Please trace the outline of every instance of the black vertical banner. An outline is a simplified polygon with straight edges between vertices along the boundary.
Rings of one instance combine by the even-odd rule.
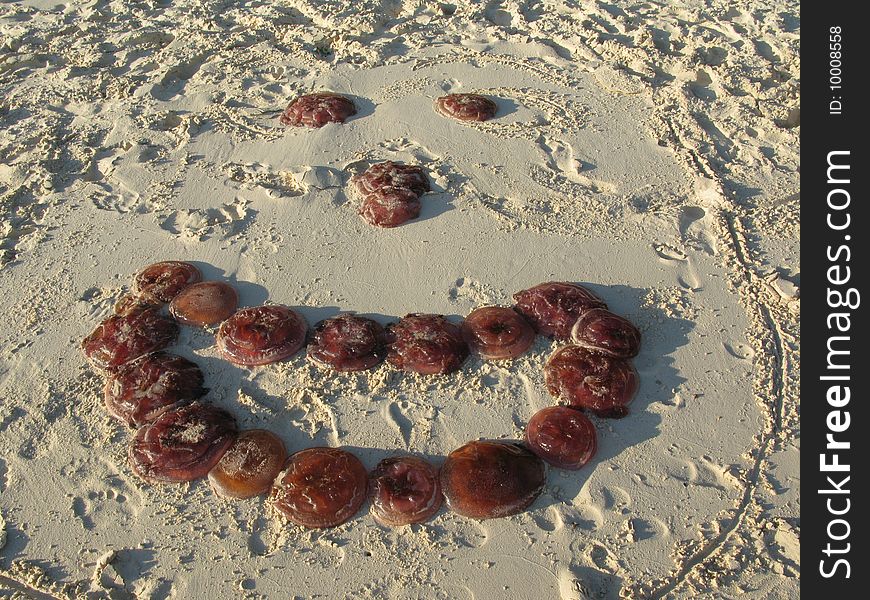
[[[866,286],[870,216],[862,207],[867,198],[865,181],[870,174],[866,153],[859,131],[866,129],[865,66],[870,36],[864,20],[858,16],[859,2],[803,3],[802,59],[801,182],[802,259],[801,410],[802,451],[801,588],[807,598],[826,597],[844,599],[868,597],[864,578],[870,541],[867,537],[867,491],[870,486],[870,436],[866,427],[870,370],[865,349],[868,342],[865,313],[870,307],[870,296]]]

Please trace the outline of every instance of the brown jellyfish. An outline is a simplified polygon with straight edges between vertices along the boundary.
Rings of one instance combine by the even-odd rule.
[[[290,308],[280,305],[264,305],[240,309],[221,324],[217,334],[217,346],[222,355],[232,363],[244,366],[254,366],[277,362],[295,354],[305,343],[307,326],[303,318]]]
[[[370,474],[371,513],[378,522],[384,525],[394,527],[426,521],[438,512],[443,500],[438,469],[423,459],[411,456],[400,456],[383,459]]]
[[[398,322],[387,325],[388,356],[387,361],[398,368],[403,370],[427,375],[432,374],[445,374],[458,370],[468,355],[468,348],[463,338],[461,328],[440,315],[415,313],[407,315]]]
[[[90,362],[99,369],[110,370],[138,357],[166,347],[174,342],[178,334],[178,325],[171,319],[161,315],[157,308],[136,308],[119,315],[114,315],[101,322],[81,343],[81,349]]]
[[[571,332],[571,338],[574,343],[589,350],[618,358],[630,358],[635,356],[639,353],[641,338],[640,332],[630,321],[603,308],[596,308],[584,312],[576,321]]]
[[[357,513],[367,496],[368,476],[364,466],[353,454],[338,448],[315,447],[300,451],[290,457],[284,470],[274,482],[268,499],[276,509],[293,522],[306,528],[327,528],[339,525]]]
[[[416,193],[407,188],[383,187],[365,197],[358,210],[359,215],[370,225],[385,228],[391,228],[399,226],[406,222],[419,216],[421,209],[421,204]]]
[[[196,364],[182,357],[164,352],[154,352],[135,359],[119,367],[108,375],[104,389],[104,402],[108,412],[122,423],[131,427],[137,427],[152,421],[168,409],[181,402],[194,400],[205,394],[207,390],[203,388],[204,378],[202,372]]]
[[[274,433],[263,429],[242,431],[220,460],[208,473],[209,482],[218,495],[226,498],[243,499],[267,493],[287,460],[287,452],[283,443]]]
[[[465,319],[462,324],[462,331],[469,348],[485,359],[496,360],[515,358],[527,351],[534,341],[535,337],[535,331],[524,317],[511,308],[495,306],[488,306],[475,309]]]
[[[449,508],[461,515],[476,519],[484,519],[505,517],[521,512],[531,505],[543,490],[546,480],[546,467],[541,459],[518,442],[504,441],[473,441],[451,452],[441,468],[441,484]]]
[[[542,409],[533,415],[526,428],[526,444],[529,449],[551,465],[564,469],[574,470],[581,469],[594,455],[597,448],[597,437],[594,425],[579,409],[563,406],[553,406]]]
[[[552,395],[574,407],[590,411],[601,417],[620,418],[628,414],[628,404],[632,401],[639,384],[639,377],[632,365],[626,360],[592,352],[578,346],[569,345],[559,349],[549,358],[544,368],[545,379],[548,390]]]
[[[282,124],[290,126],[303,126],[311,128],[319,128],[329,123],[342,123],[349,117],[357,113],[356,107],[350,99],[339,94],[328,92],[320,92],[300,96],[293,100],[282,113],[280,120]]]
[[[139,428],[129,448],[128,458],[134,473],[149,483],[174,483],[194,480],[205,476],[217,463],[236,438],[237,430],[234,418],[225,411],[201,402],[196,402],[165,411],[154,421]]]
[[[351,314],[344,314],[321,321],[315,325],[307,351],[309,357],[316,362],[337,371],[356,371],[369,369],[381,363],[386,355],[386,334],[384,328],[374,320]]]
[[[180,261],[165,261],[148,265],[137,273],[134,278],[134,293],[160,303],[170,302],[180,291],[189,285],[201,281],[202,277],[201,273],[193,264]]]
[[[236,310],[238,306],[238,295],[235,288],[225,282],[207,281],[193,284],[185,288],[174,297],[170,304],[169,310],[173,317],[183,324],[203,327],[220,323],[230,317]]]
[[[606,308],[606,304],[585,287],[575,284],[563,282],[547,282],[516,293],[513,297],[516,302],[515,309],[526,317],[539,334],[558,339],[569,339],[574,323],[584,312],[593,308]]]
[[[440,97],[435,101],[436,113],[462,121],[485,121],[494,117],[497,111],[497,103],[486,97],[478,94],[468,93],[458,93]]]
[[[419,196],[430,190],[429,181],[423,168],[419,166],[402,164],[391,161],[371,165],[365,172],[354,176],[351,181],[361,196],[365,197],[384,188],[400,188],[407,189]]]

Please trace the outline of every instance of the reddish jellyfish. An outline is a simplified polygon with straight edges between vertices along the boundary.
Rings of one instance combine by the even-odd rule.
[[[640,347],[641,335],[639,331],[630,321],[603,308],[597,308],[586,311],[578,318],[571,331],[571,338],[574,343],[589,350],[618,358],[631,358],[638,354]]]
[[[578,346],[569,345],[559,349],[549,358],[544,368],[546,384],[550,393],[574,407],[589,410],[600,417],[623,418],[628,412],[627,405],[631,402],[639,384],[639,377],[632,365],[626,360],[595,353]]]
[[[421,209],[421,204],[416,193],[407,188],[389,187],[384,187],[366,196],[357,211],[363,219],[371,225],[384,228],[393,228],[419,216]]]
[[[445,374],[458,370],[468,355],[468,348],[463,338],[461,328],[447,320],[444,316],[432,314],[409,314],[396,323],[392,323],[387,326],[388,356],[386,360],[399,369],[426,375],[437,374]]]
[[[429,181],[423,168],[415,165],[406,165],[387,161],[371,165],[365,172],[354,176],[351,180],[359,193],[365,197],[386,187],[403,188],[410,190],[419,196],[430,190]]]
[[[205,476],[218,462],[237,436],[237,429],[233,417],[225,411],[200,402],[196,402],[167,410],[154,421],[139,428],[129,448],[129,461],[134,472],[143,479],[151,483],[168,483],[190,481]]]
[[[579,410],[564,406],[554,406],[542,409],[533,415],[526,428],[526,443],[530,450],[550,464],[559,468],[573,470],[581,469],[594,455],[597,447],[597,438],[594,424]]]
[[[129,293],[120,297],[114,306],[114,310],[115,314],[121,315],[138,310],[149,308],[156,308],[163,304],[145,296]]]
[[[232,363],[244,366],[255,366],[280,361],[294,354],[304,345],[307,330],[307,326],[303,318],[290,308],[280,305],[266,305],[262,306],[242,308],[222,323],[217,334],[217,346],[223,356]]]
[[[134,290],[137,295],[144,296],[153,302],[165,303],[169,302],[183,289],[189,285],[201,281],[202,277],[200,271],[190,263],[178,261],[166,261],[149,265],[136,274],[134,280]]]
[[[181,291],[171,301],[169,309],[173,317],[183,324],[203,327],[217,324],[228,318],[236,311],[238,304],[238,294],[232,286],[224,282],[207,281],[192,284]]]
[[[351,181],[364,199],[358,211],[364,220],[374,226],[389,228],[398,226],[409,220],[418,217],[422,208],[418,197],[430,189],[429,182],[423,169],[419,166],[399,164],[391,161],[371,165],[364,173],[354,176]]]
[[[441,469],[441,485],[449,507],[458,514],[475,519],[484,519],[505,517],[521,512],[531,505],[542,491],[546,480],[546,467],[541,459],[518,442],[500,441],[473,441],[451,452]]]
[[[378,522],[386,526],[396,527],[428,520],[438,511],[442,503],[442,495],[438,470],[425,460],[411,456],[402,456],[383,459],[370,475],[370,486],[372,502],[371,513]]]
[[[518,292],[513,297],[516,302],[515,309],[529,320],[539,334],[558,339],[569,339],[574,322],[586,311],[593,308],[606,308],[606,304],[589,290],[579,285],[561,282],[550,282],[540,284],[529,289]]]
[[[467,316],[462,324],[462,331],[469,348],[485,359],[494,360],[514,358],[524,353],[533,344],[535,337],[535,331],[525,318],[511,308],[495,306],[476,308]]]
[[[299,96],[290,103],[283,112],[280,118],[282,124],[290,126],[303,126],[311,128],[319,128],[328,123],[342,123],[349,117],[356,114],[356,108],[351,100],[341,95],[329,92],[321,92]]]
[[[368,478],[364,465],[353,454],[338,448],[315,447],[300,451],[291,456],[284,470],[273,483],[269,498],[276,509],[293,522],[306,528],[326,528],[340,525],[357,513],[367,496]]]
[[[244,499],[266,493],[281,470],[287,459],[287,452],[281,439],[271,432],[263,429],[255,429],[242,432],[224,454],[220,460],[208,473],[209,482],[218,495],[225,498]]]
[[[174,342],[178,334],[178,326],[172,319],[162,316],[156,308],[140,308],[118,315],[113,315],[102,322],[83,340],[81,347],[85,355],[94,366],[101,369],[111,370],[142,355],[164,348]]]
[[[497,106],[495,102],[485,96],[469,93],[457,93],[438,98],[436,102],[436,113],[462,121],[485,121],[494,117],[497,111]]]
[[[384,328],[374,320],[350,314],[343,314],[320,322],[314,327],[312,339],[307,348],[308,356],[316,362],[337,371],[357,371],[369,369],[381,363],[386,355],[386,334]]]
[[[108,375],[104,390],[104,402],[109,413],[121,422],[131,427],[136,427],[152,421],[168,409],[180,402],[194,400],[205,394],[207,390],[203,386],[204,378],[202,372],[196,364],[182,357],[164,352],[154,352],[135,359],[123,365]]]

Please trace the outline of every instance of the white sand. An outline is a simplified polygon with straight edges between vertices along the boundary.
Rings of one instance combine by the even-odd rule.
[[[0,468],[0,590],[98,598],[796,598],[799,590],[799,480],[797,399],[799,355],[799,13],[796,1],[619,3],[356,0],[226,3],[20,1],[0,5]],[[481,304],[509,303],[511,293],[548,279],[584,282],[642,328],[641,387],[628,418],[597,421],[601,445],[594,462],[578,472],[551,470],[544,495],[523,515],[478,523],[443,511],[428,524],[387,531],[364,512],[339,528],[315,533],[284,524],[260,500],[221,501],[203,481],[181,486],[147,486],[133,476],[124,458],[129,437],[102,409],[101,382],[76,349],[142,265],[165,259],[192,260],[211,278],[237,284],[243,305],[275,301],[296,307],[310,323],[349,309],[386,321],[416,310],[462,316]],[[493,365],[472,358],[458,374],[439,378],[410,377],[384,366],[367,375],[331,375],[307,362],[303,354],[281,364],[244,371],[218,359],[211,334],[185,328],[175,350],[202,365],[213,402],[234,412],[243,427],[269,427],[293,450],[320,444],[349,446],[370,469],[385,455],[407,450],[439,461],[453,448],[475,437],[518,437],[532,413],[553,402],[543,385],[542,364],[555,346],[540,337],[532,353],[512,363]],[[346,180],[370,162],[388,159],[423,164],[437,189],[424,197],[421,218],[391,231],[371,228],[358,217]],[[331,90],[351,95],[361,110],[350,122],[314,130],[286,130],[275,117],[291,98],[307,90]],[[499,98],[499,119],[470,127],[447,120],[432,111],[433,98],[451,91],[479,91]]]

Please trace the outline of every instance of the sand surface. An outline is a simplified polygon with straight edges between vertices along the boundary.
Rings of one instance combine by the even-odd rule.
[[[547,1],[431,2],[392,0],[253,2],[61,2],[40,0],[0,4],[0,597],[159,598],[447,598],[452,599],[797,598],[799,589],[799,11],[797,2],[693,1],[655,3]],[[643,330],[640,391],[625,420],[595,420],[601,445],[595,460],[578,473],[551,469],[546,490],[526,514],[480,523],[443,511],[429,523],[388,531],[364,512],[336,529],[312,532],[281,522],[260,500],[219,500],[204,481],[178,486],[147,486],[126,465],[127,432],[103,411],[101,378],[86,364],[76,345],[110,310],[138,267],[167,258],[194,261],[207,277],[236,284],[243,306],[275,301],[297,308],[309,324],[349,309],[386,323],[412,311],[460,316],[483,304],[509,304],[512,293],[548,279],[583,282]],[[438,461],[471,438],[518,438],[532,413],[554,402],[543,385],[542,364],[558,345],[539,337],[531,353],[511,363],[492,364],[472,359],[455,375],[431,378],[404,375],[385,365],[366,374],[334,375],[306,361],[304,352],[281,364],[242,370],[217,357],[212,333],[185,328],[174,350],[202,366],[211,401],[233,412],[242,426],[271,428],[292,451],[315,445],[349,446],[370,469],[384,456],[410,451]],[[419,164],[429,171],[435,192],[423,196],[421,218],[393,230],[375,229],[359,219],[347,179],[373,162],[390,159]],[[361,110],[349,123],[313,130],[286,129],[275,118],[296,94],[322,89],[348,94]],[[435,97],[457,91],[483,93],[498,99],[498,119],[464,126],[432,111]]]

